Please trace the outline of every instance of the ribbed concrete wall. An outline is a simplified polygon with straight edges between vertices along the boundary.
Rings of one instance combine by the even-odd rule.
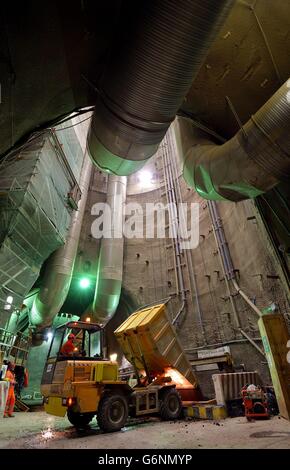
[[[235,204],[224,202],[218,204],[235,269],[239,270],[240,286],[256,303],[259,308],[267,307],[274,301],[286,316],[288,307],[286,291],[283,281],[283,275],[273,253],[255,206],[251,200]],[[231,304],[225,282],[210,221],[207,201],[200,199],[192,189],[188,188],[184,180],[180,178],[181,191],[184,202],[198,202],[200,211],[200,239],[198,247],[191,252],[207,342],[207,346],[241,340],[235,325]],[[139,306],[171,296],[169,311],[173,319],[181,304],[180,298],[176,295],[176,280],[174,270],[173,250],[170,239],[158,239],[125,239],[123,287]],[[105,200],[106,176],[96,170],[92,183],[86,214],[86,220],[83,227],[76,270],[81,272],[85,264],[89,265],[92,273],[98,254],[99,242],[90,236],[90,227],[94,217],[90,215],[90,207],[95,202]],[[187,302],[187,309],[181,317],[178,333],[184,347],[194,356],[194,348],[201,347],[204,343],[200,328],[186,260],[183,255],[182,262]],[[138,193],[138,175],[133,175],[128,182],[127,203],[136,202],[144,206],[148,202],[166,202],[164,187],[162,161],[160,155],[152,163],[151,171],[155,173],[154,178],[153,190]],[[250,370],[257,369],[265,380],[269,381],[268,370],[263,357],[248,343],[242,342],[229,343],[236,365],[243,364]],[[259,338],[256,315],[242,299],[232,290],[243,328],[252,338]],[[213,371],[199,375],[206,389],[211,393],[210,376]]]

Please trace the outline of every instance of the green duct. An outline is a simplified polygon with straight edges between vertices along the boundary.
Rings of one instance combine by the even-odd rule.
[[[108,179],[107,196],[107,203],[111,211],[111,229],[107,232],[105,227],[101,244],[98,263],[95,293],[93,304],[91,311],[92,317],[99,323],[106,324],[115,313],[119,303],[122,285],[124,241],[123,234],[123,220],[124,206],[126,199],[126,190],[127,178],[122,176],[109,175]]]
[[[88,135],[87,145],[92,161],[103,170],[116,175],[128,175],[141,169],[148,159],[155,154],[160,144],[183,101],[211,46],[234,4],[233,0],[146,0],[138,0],[138,2],[122,2],[120,19],[115,32],[115,39],[106,68],[98,84],[98,96]]]
[[[78,207],[72,218],[68,235],[64,246],[63,246],[53,253],[48,261],[45,271],[42,285],[39,292],[34,301],[30,313],[30,322],[41,339],[43,330],[52,324],[54,318],[62,306],[67,296],[71,281],[78,245],[87,198],[90,179],[92,168],[92,164],[87,154],[85,155],[81,172],[79,185],[82,195]]]
[[[194,188],[202,198],[213,200],[222,200],[239,201],[244,199],[253,198],[270,190],[281,181],[287,181],[290,175],[290,105],[288,80],[279,89],[242,128],[233,138],[221,145],[215,144],[207,139],[205,135],[195,130],[188,119],[179,118],[174,125],[177,143],[183,167],[183,175],[188,185]]]

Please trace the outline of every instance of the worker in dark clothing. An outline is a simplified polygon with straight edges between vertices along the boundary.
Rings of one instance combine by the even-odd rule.
[[[17,398],[21,398],[21,392],[23,388],[28,386],[28,369],[21,365],[16,365],[14,370],[16,382],[15,387],[15,394]]]

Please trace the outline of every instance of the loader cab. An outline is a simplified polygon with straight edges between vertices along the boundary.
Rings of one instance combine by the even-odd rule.
[[[70,360],[86,361],[87,362],[99,360],[105,360],[103,354],[103,330],[101,326],[95,323],[77,321],[75,322],[70,322],[55,329],[50,346],[42,378],[42,384],[47,384],[52,383],[56,364],[62,362]],[[65,354],[61,351],[63,346],[67,341],[70,334],[74,334],[74,351],[70,354]]]
[[[103,341],[103,329],[97,324],[78,321],[76,322],[70,322],[57,328],[54,333],[48,354],[48,359],[56,358],[58,361],[76,358],[80,358],[90,360],[103,359],[102,345]],[[73,334],[75,338],[73,343],[75,347],[73,352],[69,355],[62,352],[62,347],[67,341],[70,334]]]

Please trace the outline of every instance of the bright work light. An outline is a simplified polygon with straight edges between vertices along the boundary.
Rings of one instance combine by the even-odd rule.
[[[84,289],[88,288],[90,284],[90,280],[87,278],[81,278],[80,282],[79,283],[80,287],[83,289]]]

